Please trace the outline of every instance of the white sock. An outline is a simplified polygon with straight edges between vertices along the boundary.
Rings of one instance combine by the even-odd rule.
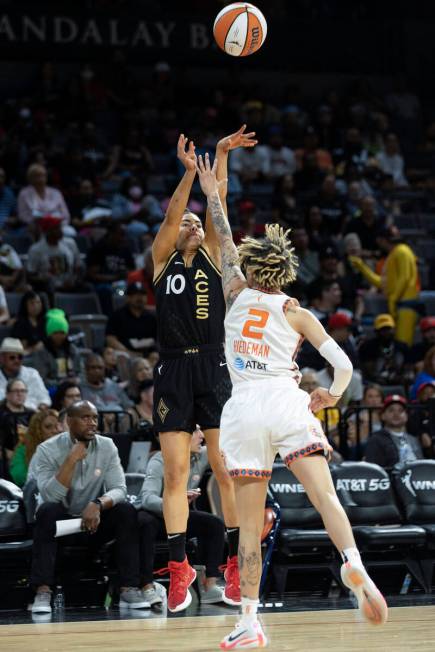
[[[257,621],[257,612],[259,601],[258,599],[251,599],[243,597],[241,599],[241,610],[242,612],[241,621],[247,624],[251,624]]]
[[[343,559],[344,562],[348,561],[355,564],[362,565],[362,562],[359,551],[356,547],[350,547],[352,548],[347,548],[342,551],[342,555]]]

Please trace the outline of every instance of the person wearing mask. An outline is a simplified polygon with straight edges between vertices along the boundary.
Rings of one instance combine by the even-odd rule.
[[[208,463],[206,447],[202,445],[205,437],[198,426],[192,435],[190,445],[190,471],[187,488],[187,500],[190,506],[186,534],[187,538],[197,537],[199,545],[201,562],[205,563],[205,578],[199,582],[200,598],[203,604],[223,602],[223,589],[218,586],[219,566],[223,560],[225,531],[223,521],[215,515],[195,509],[195,501],[200,495],[199,485]],[[151,605],[161,601],[161,593],[153,581],[153,565],[156,539],[165,537],[166,533],[163,517],[163,458],[160,451],[150,458],[147,468],[146,477],[136,504],[138,510],[138,522],[140,531],[141,571],[143,591]]]
[[[394,394],[386,397],[384,401],[381,416],[383,428],[374,433],[367,441],[365,456],[365,461],[377,464],[390,470],[396,463],[404,463],[423,458],[422,448],[419,439],[409,434],[407,430],[408,415],[406,399],[402,395]]]
[[[33,540],[31,582],[36,594],[31,608],[34,613],[51,613],[51,588],[54,584],[57,543],[56,536],[56,521],[81,517],[83,533],[93,534],[92,543],[102,543],[112,539],[117,540],[116,553],[121,586],[120,605],[129,608],[143,608],[149,605],[139,588],[139,557],[137,519],[135,508],[126,501],[127,492],[125,478],[116,447],[111,439],[97,434],[98,414],[94,405],[87,401],[79,401],[68,408],[67,417],[69,432],[63,432],[40,445],[36,454],[35,476],[41,501],[36,512]],[[91,542],[83,535],[83,545]]]
[[[32,366],[39,371],[40,375],[44,378],[46,386],[57,386],[59,382],[68,377],[77,377],[80,372],[80,359],[78,351],[74,345],[68,341],[69,325],[63,310],[59,309],[50,309],[46,314],[44,346],[32,355]]]
[[[5,337],[0,346],[0,400],[4,398],[8,380],[15,379],[19,379],[23,381],[27,388],[27,395],[25,403],[26,408],[32,410],[49,406],[51,405],[51,399],[42,379],[38,371],[31,367],[22,365],[24,353],[24,348],[20,340],[10,337]]]

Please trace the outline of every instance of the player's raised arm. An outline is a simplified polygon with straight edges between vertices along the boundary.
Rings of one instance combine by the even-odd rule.
[[[198,159],[198,172],[200,184],[203,191],[207,198],[211,219],[218,239],[221,252],[222,262],[222,282],[224,295],[228,309],[230,308],[235,299],[242,289],[247,288],[247,281],[240,268],[239,259],[237,249],[233,241],[232,233],[219,196],[219,183],[226,183],[225,180],[218,182],[216,175],[218,163],[217,157],[212,168],[211,168],[208,154],[206,154],[204,162],[201,156]]]
[[[332,366],[334,370],[334,378],[332,384],[328,389],[324,388],[318,388],[311,393],[311,402],[310,407],[315,412],[323,408],[334,406],[339,400],[348,386],[352,376],[353,367],[351,362],[347,355],[338,345],[326,332],[319,320],[308,310],[301,308],[290,308],[286,313],[287,320],[294,330],[304,336]]]
[[[183,164],[186,170],[173,195],[168,206],[165,217],[153,242],[152,251],[154,267],[154,276],[157,276],[161,267],[165,265],[170,254],[174,251],[179,231],[180,223],[189,200],[190,193],[196,174],[196,162],[195,147],[191,140],[186,151],[186,147],[188,140],[182,133],[178,139],[177,150],[177,154],[178,158]]]
[[[224,212],[227,217],[228,215],[226,200],[227,195],[228,157],[230,151],[239,147],[254,147],[258,141],[254,139],[255,132],[245,133],[247,125],[243,124],[238,131],[219,140],[216,147],[216,152],[217,164],[216,175],[219,185],[218,190]],[[204,244],[206,245],[215,261],[220,268],[220,257],[219,240],[215,231],[209,208],[208,207],[206,215],[206,224]]]

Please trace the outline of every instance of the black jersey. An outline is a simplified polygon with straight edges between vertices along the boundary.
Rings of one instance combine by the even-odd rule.
[[[154,281],[156,304],[158,339],[161,348],[177,348],[203,344],[222,345],[224,341],[225,302],[222,289],[221,274],[204,248],[200,247],[193,259],[191,267],[186,267],[181,253],[176,251],[171,255],[162,271]]]

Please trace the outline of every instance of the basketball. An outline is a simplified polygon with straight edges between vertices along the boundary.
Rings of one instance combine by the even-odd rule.
[[[264,16],[258,8],[251,4],[247,3],[234,3],[227,6],[219,12],[215,20],[213,30],[215,39],[219,47],[228,54],[232,56],[248,56],[259,50],[265,40],[267,32],[267,24]]]

